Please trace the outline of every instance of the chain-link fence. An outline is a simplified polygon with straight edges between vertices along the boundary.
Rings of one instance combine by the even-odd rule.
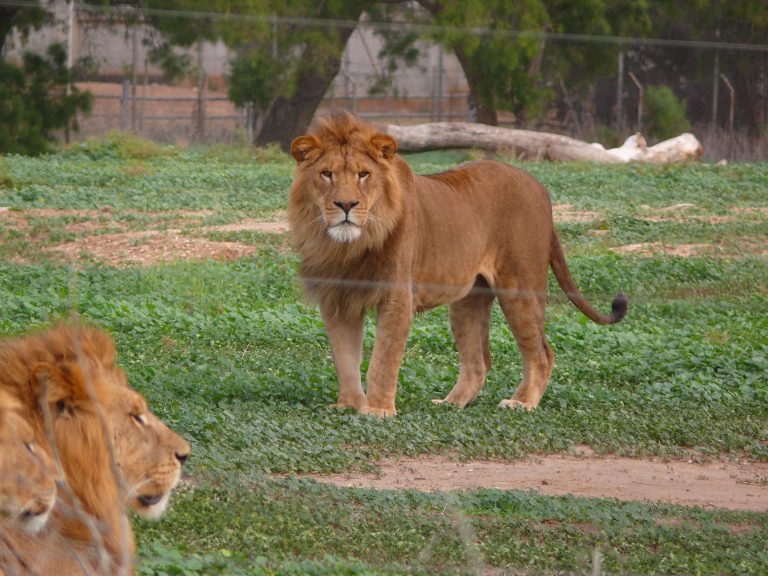
[[[610,66],[587,82],[577,82],[562,75],[542,76],[539,88],[548,95],[545,105],[532,114],[510,113],[502,102],[499,106],[499,124],[563,133],[615,146],[637,130],[653,138],[659,124],[680,120],[704,142],[706,158],[759,159],[767,155],[766,130],[768,123],[768,45],[672,41],[540,33],[539,67],[546,68],[549,54],[587,46]],[[225,14],[156,11],[136,16],[129,12],[72,4],[54,2],[56,19],[23,42],[18,38],[4,48],[6,57],[17,57],[23,49],[41,50],[54,40],[69,45],[72,62],[79,63],[80,87],[95,95],[92,113],[79,119],[79,138],[97,136],[111,130],[132,131],[148,138],[168,142],[200,141],[205,142],[254,141],[267,112],[254,102],[232,102],[233,63],[239,49],[221,40],[203,40],[177,52],[187,61],[183,73],[172,75],[157,57],[158,21],[167,28],[176,22],[224,20]],[[430,27],[413,26],[415,58],[395,66],[384,37],[394,26],[361,19],[359,23],[306,21],[269,16],[246,21],[268,37],[275,59],[284,51],[296,50],[280,40],[297,28],[353,28],[340,59],[338,72],[326,89],[318,110],[346,108],[369,120],[399,124],[438,121],[472,121],[476,117],[466,73],[454,53],[429,37],[441,32]],[[453,35],[488,35],[488,30],[451,29]],[[520,33],[509,33],[509,42],[524,41]]]

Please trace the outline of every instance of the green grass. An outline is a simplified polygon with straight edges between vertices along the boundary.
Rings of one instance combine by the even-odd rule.
[[[487,490],[450,494],[332,488],[309,481],[290,479],[276,482],[257,478],[243,482],[248,490],[237,490],[242,484],[201,486],[179,497],[172,511],[158,524],[142,524],[141,538],[153,542],[146,544],[154,558],[158,553],[150,546],[170,547],[206,556],[208,562],[224,562],[233,567],[253,562],[225,555],[234,550],[246,550],[279,573],[292,573],[290,567],[296,557],[315,558],[334,566],[328,556],[342,557],[359,572],[396,574],[479,573],[492,566],[514,566],[526,573],[589,573],[593,555],[598,550],[606,573],[632,574],[651,573],[693,574],[710,572],[715,565],[719,573],[760,574],[767,567],[764,543],[768,528],[765,515],[753,513],[711,512],[688,508],[569,497],[543,497],[532,492]],[[243,572],[249,574],[271,573],[260,567]],[[163,527],[168,524],[175,526],[172,539]],[[206,526],[198,526],[201,514],[207,519]]]
[[[0,213],[0,334],[15,334],[75,311],[112,331],[131,382],[147,396],[154,410],[192,443],[193,455],[188,466],[195,483],[176,497],[170,513],[159,523],[137,522],[143,574],[352,574],[477,573],[490,566],[523,573],[588,573],[596,549],[609,573],[759,574],[768,571],[765,516],[488,490],[451,495],[340,489],[268,475],[372,470],[379,458],[428,454],[512,460],[531,453],[565,452],[584,444],[597,452],[701,459],[742,458],[768,461],[768,262],[758,251],[729,249],[726,257],[619,256],[610,249],[628,243],[734,243],[746,239],[764,246],[768,228],[766,214],[730,210],[766,206],[768,164],[676,167],[524,164],[550,188],[554,202],[601,213],[596,223],[559,225],[576,284],[603,310],[619,289],[630,296],[629,316],[615,327],[591,325],[569,304],[552,280],[546,330],[557,357],[551,383],[539,409],[531,413],[498,410],[498,400],[511,396],[520,376],[520,356],[497,310],[490,339],[494,365],[480,399],[463,411],[433,406],[429,400],[446,394],[458,375],[458,361],[444,309],[416,317],[400,375],[397,419],[379,420],[329,410],[337,385],[327,340],[317,311],[302,304],[289,237],[253,232],[200,232],[197,227],[266,216],[285,210],[293,165],[274,151],[258,155],[230,149],[160,150],[122,141],[75,148],[43,158],[0,158],[0,205],[20,210],[29,208],[98,209],[110,205],[110,216],[34,216],[25,229],[9,225]],[[76,238],[72,224],[99,223],[99,232],[173,227],[214,240],[238,241],[257,246],[255,255],[235,262],[182,262],[154,267],[117,269],[85,261],[77,269],[54,260],[43,248]],[[418,172],[440,170],[469,157],[463,153],[428,153],[410,157]],[[652,222],[642,219],[648,208],[693,203],[683,221]],[[366,354],[370,353],[375,323],[367,323]],[[198,218],[181,215],[185,210],[210,210]],[[730,215],[721,224],[706,223],[711,215]],[[603,237],[589,234],[596,227],[610,231]]]

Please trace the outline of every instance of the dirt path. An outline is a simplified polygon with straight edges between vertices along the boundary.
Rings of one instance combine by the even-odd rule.
[[[572,495],[630,501],[661,502],[708,508],[720,508],[763,512],[768,511],[768,463],[731,463],[719,462],[704,464],[682,461],[644,460],[614,457],[548,455],[511,463],[482,461],[460,462],[434,456],[382,462],[381,475],[359,474],[311,475],[316,480],[346,487],[364,487],[380,489],[414,489],[425,492],[485,488],[532,490],[548,495]]]

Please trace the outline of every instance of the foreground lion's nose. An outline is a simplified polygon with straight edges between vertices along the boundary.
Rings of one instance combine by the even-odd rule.
[[[348,214],[350,210],[359,204],[359,201],[346,201],[348,202],[340,201],[334,201],[333,204],[340,208],[347,214]]]
[[[180,464],[182,465],[186,462],[189,457],[190,453],[188,452],[180,453],[176,452],[175,455]]]

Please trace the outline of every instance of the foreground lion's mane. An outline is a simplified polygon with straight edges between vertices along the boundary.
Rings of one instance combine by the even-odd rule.
[[[189,445],[150,412],[143,397],[129,386],[124,371],[116,364],[116,350],[112,338],[102,329],[72,321],[16,339],[0,341],[0,390],[14,397],[35,431],[35,439],[60,462],[66,481],[50,523],[53,540],[34,540],[19,534],[17,541],[27,561],[33,562],[38,573],[65,573],[60,565],[75,558],[89,564],[98,573],[116,571],[131,573],[135,548],[133,533],[127,514],[127,506],[146,518],[156,518],[164,512],[171,492],[179,480],[182,465],[189,454]],[[35,550],[47,548],[50,558],[40,559]],[[69,550],[80,550],[72,555]]]
[[[34,439],[34,431],[22,412],[22,404],[14,397],[0,388],[0,522],[18,526],[30,533],[36,533],[45,526],[56,499],[56,472],[52,461],[46,452],[36,445]]]
[[[290,194],[288,214],[296,249],[302,257],[301,275],[305,288],[305,297],[312,302],[327,301],[335,309],[354,313],[372,307],[392,288],[386,283],[393,263],[387,259],[387,248],[389,243],[398,239],[401,220],[408,214],[408,195],[413,187],[413,175],[407,164],[395,154],[396,148],[386,153],[387,158],[382,157],[382,146],[388,145],[374,127],[361,121],[351,113],[341,112],[332,116],[319,118],[312,124],[306,138],[314,140],[311,156],[297,166]],[[377,172],[371,176],[378,183],[375,192],[378,196],[360,240],[351,244],[342,244],[331,239],[312,199],[317,171],[322,169],[319,161],[325,154],[339,154],[345,155],[364,154]]]
[[[60,503],[53,512],[59,535],[76,542],[94,542],[93,528],[78,518],[77,508],[81,508],[80,512],[97,521],[101,544],[116,557],[133,554],[133,536],[122,506],[120,484],[112,459],[111,440],[108,436],[100,403],[110,396],[110,382],[89,376],[98,370],[107,370],[120,382],[125,383],[124,373],[115,365],[116,351],[111,338],[104,332],[94,327],[82,324],[60,324],[54,328],[0,343],[0,388],[11,394],[16,394],[35,433],[36,440],[51,454],[58,454],[68,485],[77,502],[67,497],[67,490],[60,494]]]

